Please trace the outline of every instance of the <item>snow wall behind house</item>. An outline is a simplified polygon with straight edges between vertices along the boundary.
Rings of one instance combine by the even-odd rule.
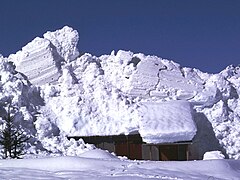
[[[11,55],[7,58],[0,57],[0,103],[3,104],[13,98],[13,106],[19,107],[20,112],[16,119],[33,137],[28,146],[28,154],[39,154],[46,155],[50,154],[77,155],[92,147],[80,141],[67,141],[66,136],[105,134],[106,135],[135,132],[139,130],[139,104],[147,102],[162,102],[176,100],[181,100],[190,102],[193,108],[192,114],[197,127],[197,133],[193,141],[192,150],[197,153],[192,155],[193,160],[201,158],[206,151],[220,150],[230,158],[240,159],[240,102],[239,98],[240,90],[240,67],[229,66],[218,74],[212,74],[204,73],[197,69],[182,67],[177,63],[159,57],[119,50],[110,54],[97,57],[87,53],[80,56],[77,46],[79,36],[76,30],[66,26],[60,30],[45,33],[42,38],[36,38],[15,54]],[[0,110],[2,118],[5,111],[2,105]]]

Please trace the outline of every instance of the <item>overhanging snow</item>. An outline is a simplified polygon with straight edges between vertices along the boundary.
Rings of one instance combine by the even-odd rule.
[[[139,111],[141,119],[139,121],[139,131],[142,137],[144,142],[157,144],[160,143],[169,143],[183,141],[188,141],[192,140],[197,130],[194,122],[192,117],[190,104],[185,101],[170,101],[166,102],[145,102],[140,106]]]

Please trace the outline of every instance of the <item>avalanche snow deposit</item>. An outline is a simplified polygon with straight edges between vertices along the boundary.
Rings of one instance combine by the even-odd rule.
[[[83,134],[88,135],[102,134],[106,135],[117,134],[128,134],[132,132],[141,132],[141,118],[147,127],[147,121],[139,113],[139,107],[144,104],[149,104],[149,108],[156,103],[168,102],[166,109],[175,108],[174,102],[178,101],[191,106],[193,110],[188,109],[197,127],[187,124],[180,126],[190,131],[186,138],[194,136],[192,148],[195,149],[196,154],[192,155],[192,159],[201,159],[206,151],[222,151],[228,158],[240,159],[240,67],[229,66],[218,74],[208,74],[194,68],[181,67],[178,63],[158,57],[120,50],[109,55],[104,55],[97,57],[87,53],[80,56],[77,47],[79,36],[76,30],[66,26],[63,29],[45,33],[42,38],[38,37],[28,44],[15,54],[5,57],[0,56],[0,103],[4,104],[11,99],[14,106],[18,107],[20,113],[16,118],[33,138],[28,146],[28,154],[51,154],[78,155],[85,151],[94,147],[81,141],[67,140],[66,136]],[[1,105],[1,117],[5,111]],[[161,132],[161,128],[159,125],[157,130]],[[172,135],[177,138],[177,133]]]

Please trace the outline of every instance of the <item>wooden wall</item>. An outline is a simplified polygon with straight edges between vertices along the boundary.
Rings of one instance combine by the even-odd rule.
[[[80,137],[68,137],[78,139],[82,138],[86,143],[95,144],[95,146],[104,150],[108,150],[110,152],[114,152],[116,155],[121,156],[125,156],[129,158],[130,159],[146,160],[150,160],[159,161],[157,160],[166,161],[173,160],[175,161],[188,160],[188,148],[189,142],[182,143],[164,144],[147,144],[143,142],[141,137],[139,136],[141,135],[135,134],[137,135],[132,135],[124,136],[126,135],[114,136],[106,136],[100,137],[102,136]]]

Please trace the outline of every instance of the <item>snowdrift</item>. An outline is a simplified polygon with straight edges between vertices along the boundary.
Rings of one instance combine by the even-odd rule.
[[[19,107],[18,121],[33,137],[28,146],[29,155],[79,155],[89,149],[95,148],[81,141],[67,140],[66,136],[83,134],[88,135],[103,134],[127,134],[141,129],[139,106],[145,103],[153,103],[176,101],[182,101],[190,103],[193,109],[192,116],[195,123],[197,132],[193,133],[195,128],[186,124],[181,127],[192,130],[188,138],[195,135],[193,147],[196,153],[194,158],[200,159],[206,151],[220,150],[230,158],[240,159],[240,102],[239,98],[240,90],[240,67],[229,66],[218,74],[203,73],[197,69],[182,67],[178,64],[170,60],[163,59],[159,57],[119,50],[116,54],[114,50],[110,55],[104,55],[97,57],[87,53],[79,57],[77,46],[79,37],[77,31],[69,27],[65,27],[60,30],[45,33],[42,38],[36,38],[15,54],[5,57],[0,57],[0,104],[12,99],[15,106]],[[5,113],[4,108],[0,108],[1,116]],[[171,103],[168,108],[174,107]]]

